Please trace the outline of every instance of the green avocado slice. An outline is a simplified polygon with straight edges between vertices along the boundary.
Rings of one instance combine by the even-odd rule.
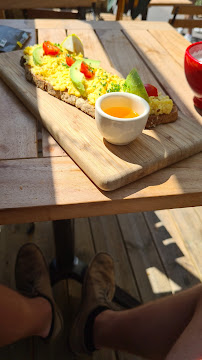
[[[74,85],[79,91],[81,95],[85,97],[86,95],[86,93],[84,83],[85,78],[84,74],[80,72],[81,64],[82,62],[86,62],[85,63],[93,68],[98,68],[100,64],[100,62],[101,61],[84,58],[81,60],[76,60],[70,68],[70,76],[71,80]]]
[[[99,60],[94,60],[86,58],[83,58],[83,61],[87,64],[93,68],[97,68],[95,69],[99,68],[100,62]]]
[[[72,82],[76,88],[77,88],[81,95],[85,97],[86,95],[86,93],[85,88],[83,83],[85,79],[85,78],[84,74],[80,72],[80,68],[81,66],[82,60],[76,60],[70,68],[70,77]]]
[[[43,49],[40,45],[39,47],[36,47],[33,52],[33,60],[35,65],[42,65],[43,61]]]
[[[148,102],[149,102],[149,97],[146,90],[138,73],[136,69],[132,69],[126,78],[125,83],[125,92],[127,92],[135,94],[143,98]]]

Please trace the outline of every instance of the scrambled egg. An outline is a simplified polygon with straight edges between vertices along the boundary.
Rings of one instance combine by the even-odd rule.
[[[80,97],[81,95],[77,88],[73,84],[70,77],[70,69],[66,63],[66,56],[68,55],[68,51],[60,45],[59,46],[61,51],[57,56],[44,55],[42,65],[35,65],[32,54],[35,48],[43,44],[27,47],[24,49],[24,57],[27,65],[31,66],[31,72],[51,84],[55,90],[67,91],[69,95],[73,95]],[[124,84],[125,80],[117,76],[107,72],[100,67],[95,70],[95,75],[90,79],[85,78],[84,83],[88,101],[91,105],[95,105],[97,98],[107,92],[116,91],[124,91]],[[168,114],[172,111],[173,104],[172,100],[167,96],[160,95],[157,97],[149,96],[150,114],[154,114],[156,115],[163,114]],[[84,58],[82,54],[74,55],[75,60]]]
[[[46,55],[43,56],[43,65],[35,65],[32,56],[34,49],[41,45],[33,45],[35,46],[26,47],[24,51],[24,56],[26,63],[31,66],[31,72],[35,75],[39,76],[44,80],[48,82],[53,86],[54,90],[67,91],[69,95],[74,95],[80,98],[81,94],[73,84],[70,77],[70,68],[66,64],[66,56],[68,55],[68,51],[64,48],[60,46],[61,51],[59,55],[54,56]],[[84,83],[88,101],[91,105],[95,105],[95,103],[98,97],[104,94],[112,88],[116,88],[116,91],[123,91],[123,85],[125,81],[116,75],[110,74],[100,67],[97,69],[95,69],[95,75],[90,79],[85,78]],[[75,60],[81,59],[82,61],[83,54],[74,55]]]
[[[158,115],[163,114],[169,114],[171,111],[173,107],[173,101],[168,97],[170,96],[164,96],[160,94],[156,97],[157,96],[150,96],[149,99],[150,110],[150,114]]]

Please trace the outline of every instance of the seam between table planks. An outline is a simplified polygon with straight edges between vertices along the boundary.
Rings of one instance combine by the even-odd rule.
[[[147,31],[147,37],[145,37],[145,32],[141,30],[136,31],[135,33],[130,30],[132,29],[127,29],[124,33],[131,43],[141,56],[142,58],[156,78],[158,78],[160,71],[159,69],[165,68],[168,70],[164,72],[164,76],[159,79],[159,81],[166,90],[172,99],[177,95],[177,100],[176,102],[182,113],[189,117],[190,116],[200,124],[201,122],[201,116],[194,107],[192,97],[193,99],[193,93],[190,88],[186,80],[181,66],[177,60],[167,50],[161,43],[159,43],[150,31]],[[179,92],[179,85],[184,90]],[[176,83],[176,78],[178,80]]]
[[[128,44],[128,40],[126,39],[124,35],[121,35],[121,39],[122,38],[124,42]],[[133,47],[132,49],[132,46],[130,46],[131,52],[132,50],[131,54],[133,55],[134,49],[132,52]],[[117,32],[113,32],[113,35],[114,33],[117,37]],[[106,33],[104,30],[104,34],[109,34],[107,33],[109,32]],[[125,69],[125,67],[122,67],[122,69]],[[100,32],[103,33],[103,31]],[[120,32],[119,32],[120,34],[122,33]],[[147,69],[147,67],[144,68]],[[112,44],[111,42],[110,45]],[[53,31],[52,29],[51,31]],[[61,33],[61,30],[60,31]],[[97,39],[96,40],[97,42]]]
[[[103,30],[83,30],[83,32],[79,31],[79,35],[83,33],[83,34],[89,32],[94,33],[94,31],[97,35],[97,39],[95,40],[100,42],[98,43],[101,44],[105,53],[105,58],[107,55],[108,59],[107,58],[108,62],[112,63],[112,62],[109,55],[102,42],[102,38],[99,37],[100,32],[106,32]],[[49,155],[52,155],[50,156],[66,155],[52,138],[49,138],[51,143],[50,146],[51,152],[53,148],[53,153]],[[47,152],[49,152],[48,135],[46,132],[46,136],[43,138],[46,139],[46,149],[44,152],[47,156]],[[138,53],[136,48],[135,48],[133,43],[129,40],[123,30],[122,28],[121,32],[122,31],[125,38],[130,42],[134,49],[141,58],[141,54]],[[159,80],[153,72],[151,70],[152,75],[156,78],[158,84],[159,84]],[[68,30],[67,29],[68,33],[71,33],[77,30],[75,29],[71,29],[70,31]],[[44,30],[46,33],[46,29],[43,29],[42,33]],[[146,62],[144,60],[145,65],[147,66]],[[47,29],[48,32],[51,29]]]
[[[19,19],[13,20],[5,19],[0,21],[1,25],[5,24],[8,26],[14,26],[14,27],[27,29],[30,28],[34,29],[43,28],[66,29],[66,28],[70,29],[74,28],[79,30],[92,29],[110,29],[114,28],[116,29],[120,29],[120,27],[129,28],[127,27],[138,29],[136,28],[143,29],[150,29],[148,28],[159,29],[160,26],[162,29],[172,29],[172,27],[169,23],[165,22],[138,21],[92,21],[70,20],[63,20],[43,19],[27,20],[23,19],[23,20]]]
[[[64,31],[66,32],[65,37],[67,33],[69,35],[76,32],[79,38],[80,37],[82,41],[85,41],[86,47],[84,45],[84,56],[95,59],[98,52],[100,60],[102,58],[102,63],[104,68],[111,68],[112,64],[103,46],[94,29],[87,29],[83,30],[71,28],[70,29],[37,29],[39,43],[44,40],[46,36],[50,36],[50,40],[53,33],[55,43],[56,42],[61,42],[64,38]],[[42,151],[43,157],[49,156],[53,157],[54,156],[68,156],[65,152],[60,146],[48,132],[48,131],[43,128],[42,133]],[[94,45],[97,44],[96,50],[96,54],[93,45]]]
[[[2,79],[1,88],[1,101],[3,102],[1,108],[2,113],[1,134],[3,137],[0,147],[1,151],[1,160],[17,159],[30,158],[38,158],[38,143],[36,127],[37,127],[37,120],[26,108],[16,96],[14,92],[10,88],[6,89],[8,85]],[[35,43],[35,33],[34,29],[21,29],[30,32],[31,38],[27,40],[26,46]],[[10,141],[6,136],[9,130],[9,138],[13,137]],[[20,118],[21,124],[20,128],[18,125],[18,121]],[[6,130],[4,135],[3,128]],[[10,126],[8,130],[6,126]]]

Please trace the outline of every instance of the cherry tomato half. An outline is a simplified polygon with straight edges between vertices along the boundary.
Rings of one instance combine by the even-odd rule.
[[[82,62],[81,65],[80,72],[82,72],[85,76],[87,78],[92,78],[94,74],[94,72],[92,68],[87,64],[84,62]]]
[[[57,46],[53,45],[50,41],[44,41],[43,46],[43,48],[45,55],[53,55],[53,56],[58,54],[60,51],[60,50]]]
[[[156,87],[150,84],[144,84],[144,86],[147,92],[148,96],[158,96],[158,91]]]
[[[75,61],[75,60],[72,56],[68,55],[66,58],[66,62],[68,66],[72,66],[72,65]]]

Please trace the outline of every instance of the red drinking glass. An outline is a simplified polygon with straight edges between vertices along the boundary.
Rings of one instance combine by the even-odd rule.
[[[201,109],[202,109],[202,41],[191,44],[186,50],[185,53],[184,64],[185,74],[188,82],[195,95],[193,99],[194,103],[195,106]]]

